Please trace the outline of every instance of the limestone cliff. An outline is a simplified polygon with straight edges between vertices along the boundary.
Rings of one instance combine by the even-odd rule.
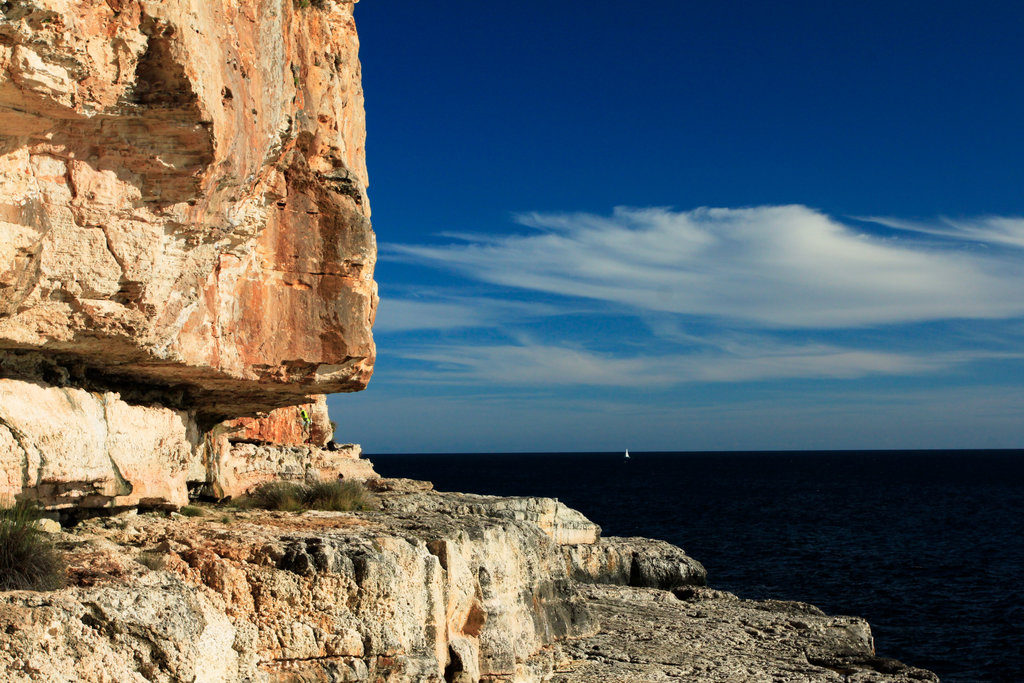
[[[374,243],[365,191],[364,120],[352,3],[327,0],[302,10],[288,0],[246,0],[222,4],[195,0],[11,0],[0,22],[0,246],[0,346],[7,354],[6,369],[125,390],[140,385],[177,388],[202,416],[231,417],[299,402],[306,394],[357,390],[366,386],[375,356],[370,330],[375,308]]]
[[[40,495],[48,504],[102,505],[184,501],[187,482],[210,485],[216,495],[237,492],[218,476],[231,469],[232,442],[323,446],[332,436],[325,410],[314,410],[314,425],[305,428],[292,408],[261,422],[216,423],[310,402],[310,395],[363,389],[372,373],[375,351],[371,331],[377,300],[373,272],[377,248],[370,226],[364,151],[365,126],[352,1],[241,0],[227,3],[185,0],[10,0],[0,13],[0,496]]]

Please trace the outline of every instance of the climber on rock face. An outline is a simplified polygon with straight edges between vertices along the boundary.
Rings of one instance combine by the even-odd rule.
[[[312,443],[313,434],[312,431],[313,422],[308,412],[304,407],[300,407],[299,413],[302,424],[303,436],[303,441],[306,443]]]

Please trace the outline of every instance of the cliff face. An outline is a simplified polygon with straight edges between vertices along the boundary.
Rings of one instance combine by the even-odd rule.
[[[184,503],[187,485],[207,485],[215,495],[232,495],[254,478],[224,474],[267,469],[232,444],[274,443],[317,448],[333,436],[320,394],[362,390],[371,376],[375,355],[371,329],[377,302],[373,273],[376,251],[366,191],[364,114],[352,1],[241,0],[224,4],[199,0],[11,0],[0,7],[0,497],[36,496],[49,506]],[[305,426],[296,407],[304,403],[314,422]],[[265,419],[217,423],[228,418],[265,415]]]
[[[17,0],[5,4],[0,27],[0,341],[6,375],[137,393],[140,387],[176,388],[183,406],[194,407],[201,420],[213,421],[301,402],[306,395],[363,389],[373,369],[374,349],[370,331],[376,304],[373,272],[375,248],[365,191],[364,120],[352,3],[325,0],[303,9],[287,0],[243,0],[236,2],[118,0],[105,3],[70,0]]]

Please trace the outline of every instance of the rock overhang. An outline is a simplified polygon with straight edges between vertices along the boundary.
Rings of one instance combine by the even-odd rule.
[[[305,9],[285,0],[250,1],[217,6],[197,1],[96,3],[26,1],[9,4],[0,22],[0,243],[7,256],[0,269],[0,374],[22,378],[32,366],[102,389],[168,392],[212,421],[302,403],[307,395],[361,390],[371,377],[375,354],[371,330],[377,299],[373,274],[376,252],[367,203],[362,97],[352,3],[326,1]]]

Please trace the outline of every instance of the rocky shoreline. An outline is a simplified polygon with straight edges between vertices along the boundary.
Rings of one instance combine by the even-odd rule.
[[[448,681],[584,683],[594,681],[938,681],[932,673],[875,657],[869,625],[859,618],[827,616],[813,606],[793,602],[744,600],[706,587],[703,567],[675,546],[647,539],[600,538],[600,529],[578,512],[547,498],[507,498],[435,492],[427,482],[371,478],[381,509],[370,512],[268,512],[209,505],[199,517],[136,510],[90,519],[56,534],[57,544],[71,558],[71,586],[52,593],[14,591],[0,594],[0,679],[7,681]]]

